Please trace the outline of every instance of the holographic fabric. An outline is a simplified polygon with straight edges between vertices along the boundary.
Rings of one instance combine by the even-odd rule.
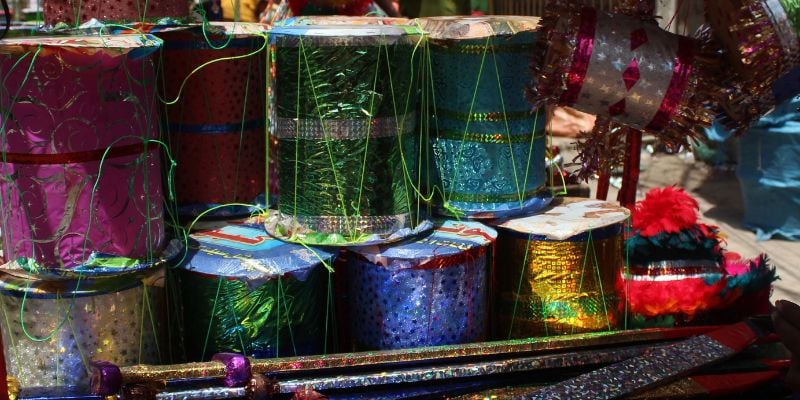
[[[361,243],[376,238],[387,239],[400,231],[413,229],[421,222],[415,217],[417,201],[413,187],[419,187],[418,161],[419,135],[415,128],[417,55],[415,50],[421,38],[414,29],[389,26],[338,25],[334,26],[290,26],[273,29],[270,39],[275,46],[275,111],[277,124],[280,192],[279,212],[269,217],[266,224],[269,233],[284,240],[308,244],[345,245]]]
[[[615,285],[625,264],[623,249],[623,224],[630,214],[628,210],[617,205],[595,200],[567,198],[558,200],[558,204],[541,213],[532,216],[508,220],[499,225],[498,262],[493,276],[496,289],[493,299],[495,303],[495,323],[493,333],[500,339],[546,336],[615,329],[618,321],[618,295]]]
[[[1,326],[5,355],[8,372],[19,380],[21,387],[89,386],[88,366],[91,360],[101,359],[122,366],[162,362],[159,337],[165,334],[161,313],[164,306],[163,281],[151,280],[144,284],[140,278],[132,277],[93,280],[46,282],[30,278],[23,280],[3,275],[0,282],[3,291],[0,297],[0,309],[4,322]]]
[[[597,330],[610,330],[616,327],[618,298],[614,284],[623,264],[622,255],[623,240],[621,225],[599,230],[563,241],[552,241],[534,237],[529,241],[528,236],[501,230],[498,248],[498,265],[503,267],[497,269],[498,294],[498,332],[504,337],[547,336]]]
[[[331,254],[280,241],[269,237],[261,225],[229,225],[218,229],[198,232],[190,235],[189,254],[181,269],[181,298],[183,303],[187,356],[194,361],[208,360],[218,352],[234,352],[258,358],[319,354],[323,352],[326,337],[325,324],[328,275],[320,263],[331,261]]]
[[[444,213],[489,218],[506,217],[534,211],[547,205],[550,201],[541,199],[540,189],[545,181],[544,157],[545,153],[545,113],[533,112],[525,98],[528,70],[536,34],[532,31],[508,32],[492,36],[455,39],[452,33],[462,24],[481,24],[483,18],[447,19],[443,21],[420,19],[422,26],[430,25],[433,29],[429,40],[432,80],[433,109],[430,124],[435,166],[434,184],[441,186],[443,201],[440,211]]]
[[[161,41],[151,36],[124,35],[111,37],[79,36],[9,39],[0,44],[0,74],[3,78],[0,106],[4,126],[0,188],[4,255],[8,259],[26,258],[28,262],[49,270],[69,270],[82,266],[93,253],[116,257],[150,260],[161,251],[164,243],[162,176],[159,145],[149,141],[159,137],[156,113],[155,72],[153,56]]]
[[[164,98],[177,103],[164,105],[162,117],[171,154],[176,163],[175,190],[181,216],[193,217],[219,204],[236,203],[250,203],[263,196],[266,190],[266,71],[266,38],[242,29],[226,29],[225,25],[213,25],[208,27],[160,32],[158,36],[164,40],[162,55]],[[249,215],[253,210],[243,207],[224,207],[205,216],[224,216]]]
[[[105,22],[140,22],[144,20],[154,20],[165,17],[186,18],[189,14],[189,8],[187,2],[180,0],[131,0],[127,1],[109,0],[42,0],[42,6],[45,23],[49,25],[55,25],[60,22],[70,25],[77,25],[93,18]]]
[[[491,258],[490,247],[497,233],[481,224],[447,222],[429,235],[393,246],[382,248],[378,246],[351,250],[348,255],[348,271],[351,331],[357,347],[365,349],[396,349],[475,342],[485,339],[487,328],[487,264]]]

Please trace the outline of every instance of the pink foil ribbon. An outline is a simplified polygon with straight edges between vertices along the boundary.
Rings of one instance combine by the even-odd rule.
[[[673,75],[665,95],[657,113],[646,127],[647,130],[658,131],[664,129],[676,113],[689,82],[689,79],[693,70],[694,54],[694,44],[692,40],[686,37],[680,36],[678,39],[678,50],[673,69]]]
[[[567,87],[560,99],[561,103],[569,105],[576,103],[584,82],[592,54],[597,23],[597,10],[586,7],[581,10],[580,21],[580,27],[578,32],[576,48],[567,78]]]
[[[105,48],[98,42],[76,47],[41,46],[36,54],[37,44],[21,44],[22,50],[0,55],[0,75],[3,79],[0,107],[8,117],[3,134],[2,148],[4,160],[0,172],[1,217],[4,253],[8,261],[27,257],[48,270],[70,270],[82,265],[92,253],[145,260],[161,250],[164,240],[163,212],[159,147],[155,144],[147,144],[145,140],[158,138],[153,62],[146,50]]]

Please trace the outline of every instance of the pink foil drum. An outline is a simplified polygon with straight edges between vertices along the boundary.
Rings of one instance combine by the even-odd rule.
[[[178,19],[188,18],[189,6],[187,0],[54,0],[42,0],[42,5],[45,23],[49,25],[55,25],[60,22],[73,26],[86,22],[93,18],[105,22],[127,23],[134,22],[153,21],[167,17]]]
[[[122,272],[147,267],[163,246],[164,234],[160,145],[149,141],[159,137],[153,56],[161,42],[152,36],[125,35],[112,37],[35,37],[6,40],[0,43],[0,108],[2,115],[0,182],[0,219],[5,259],[31,272],[48,273],[84,272],[97,274]]]

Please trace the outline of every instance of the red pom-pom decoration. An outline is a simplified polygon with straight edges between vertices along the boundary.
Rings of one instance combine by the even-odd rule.
[[[646,194],[645,199],[638,203],[633,213],[633,227],[641,236],[650,237],[663,233],[677,233],[685,229],[691,228],[697,224],[699,207],[697,201],[686,193],[683,189],[672,186],[661,189],[657,188],[652,190]]]

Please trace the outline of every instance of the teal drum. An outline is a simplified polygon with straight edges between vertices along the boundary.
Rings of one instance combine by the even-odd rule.
[[[417,121],[418,76],[422,39],[417,28],[379,25],[310,25],[280,27],[272,30],[270,38],[275,52],[275,101],[274,136],[278,143],[279,209],[268,217],[266,225],[270,234],[286,241],[318,245],[365,245],[398,240],[431,226],[419,220],[417,195],[421,180],[418,155],[420,143]]]
[[[419,24],[429,34],[428,59],[431,79],[425,84],[426,102],[423,107],[429,117],[429,139],[433,148],[434,173],[431,177],[440,212],[447,215],[477,218],[500,218],[535,212],[550,203],[551,195],[545,188],[545,110],[532,110],[525,96],[530,74],[528,69],[533,55],[539,19],[534,17],[493,16],[489,17],[439,17],[418,19]]]

